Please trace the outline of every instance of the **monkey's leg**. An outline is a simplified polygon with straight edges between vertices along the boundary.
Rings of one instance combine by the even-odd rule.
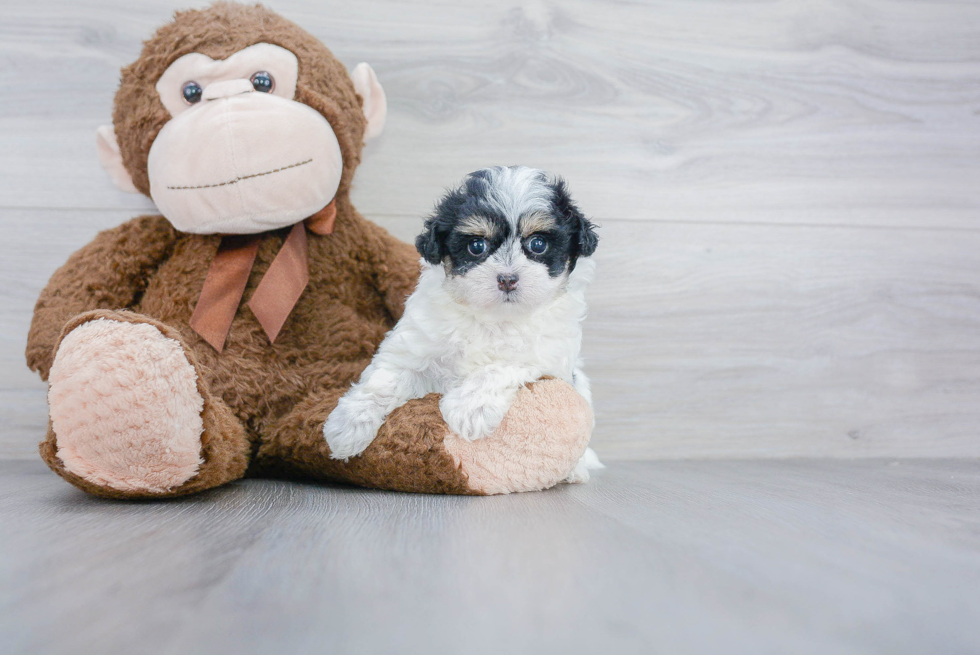
[[[587,402],[566,383],[552,379],[539,381],[519,391],[512,407],[494,434],[472,443],[451,434],[439,410],[438,394],[410,401],[390,414],[372,444],[361,454],[344,461],[332,459],[322,433],[323,424],[345,390],[333,389],[307,399],[281,420],[261,448],[256,460],[260,470],[285,474],[299,474],[347,482],[361,486],[411,492],[482,495],[546,489],[564,480],[586,449],[591,432],[592,414]]]
[[[251,450],[243,425],[220,399],[212,396],[193,355],[185,346],[176,330],[140,314],[100,310],[78,315],[65,326],[49,377],[50,420],[47,439],[39,445],[42,457],[54,471],[79,488],[97,495],[116,498],[172,497],[205,490],[244,476]]]

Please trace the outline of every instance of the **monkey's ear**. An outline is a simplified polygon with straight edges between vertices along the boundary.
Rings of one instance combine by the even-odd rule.
[[[123,163],[119,147],[115,135],[113,125],[102,125],[97,130],[96,141],[99,160],[103,168],[109,175],[114,184],[121,190],[131,193],[139,193]]]
[[[387,113],[387,105],[385,92],[379,82],[375,73],[369,64],[362,62],[355,67],[351,74],[356,92],[363,98],[363,112],[368,121],[364,137],[366,141],[380,135],[384,127]]]

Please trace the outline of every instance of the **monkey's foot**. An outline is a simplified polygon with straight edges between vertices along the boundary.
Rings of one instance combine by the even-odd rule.
[[[202,463],[203,399],[197,387],[197,374],[179,342],[165,336],[154,325],[101,318],[81,324],[66,335],[60,344],[50,374],[49,400],[51,425],[57,440],[57,455],[68,471],[92,484],[126,492],[165,492],[177,487],[196,475]]]
[[[496,494],[547,489],[565,480],[585,453],[591,435],[593,415],[587,401],[565,382],[546,378],[520,390],[503,420],[490,436],[476,441],[467,441],[454,434],[447,435],[443,446],[467,477],[470,489],[485,494]]]

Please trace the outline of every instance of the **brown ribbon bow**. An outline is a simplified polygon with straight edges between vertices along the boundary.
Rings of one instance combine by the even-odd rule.
[[[307,229],[316,234],[323,235],[332,233],[336,216],[336,200],[304,221],[294,225],[284,243],[247,304],[273,344],[283,325],[308,283],[309,277]],[[223,236],[205,280],[201,294],[190,321],[190,326],[220,353],[240,304],[258,250],[261,234]]]

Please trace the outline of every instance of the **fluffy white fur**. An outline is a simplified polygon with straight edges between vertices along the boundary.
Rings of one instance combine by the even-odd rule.
[[[550,301],[529,312],[514,311],[513,303],[501,303],[496,307],[486,307],[488,298],[472,297],[477,304],[458,303],[457,296],[466,291],[461,281],[473,274],[450,279],[442,267],[422,262],[423,270],[416,290],[408,299],[403,317],[386,337],[359,382],[348,391],[324,425],[324,434],[334,458],[345,459],[360,453],[372,442],[388,414],[407,401],[434,392],[444,394],[439,407],[449,427],[462,438],[473,440],[490,434],[502,420],[520,387],[547,374],[568,382],[591,403],[589,380],[581,369],[581,323],[587,310],[583,291],[593,276],[594,262],[583,257],[570,275],[561,277],[564,288]],[[589,479],[588,469],[603,466],[590,448],[568,479],[573,482],[583,482]],[[483,284],[488,297],[496,287],[495,274],[493,284]],[[550,281],[542,266],[528,262],[528,268],[541,268],[540,275]]]
[[[590,382],[581,369],[582,322],[586,315],[585,290],[594,275],[594,261],[581,256],[572,271],[552,277],[543,263],[529,259],[522,249],[521,226],[534,212],[549,210],[550,190],[541,183],[541,171],[516,167],[491,169],[493,182],[487,199],[511,224],[512,236],[481,263],[461,274],[453,273],[448,259],[441,265],[421,260],[422,272],[415,292],[407,299],[404,315],[378,348],[374,359],[327,419],[323,431],[333,457],[342,460],[359,454],[370,445],[388,414],[407,401],[434,392],[444,395],[439,406],[448,427],[463,439],[474,440],[489,435],[500,424],[521,387],[546,375],[567,381],[591,404]],[[567,478],[571,483],[588,481],[589,469],[603,466],[590,448]],[[519,280],[516,289],[506,291],[498,283],[499,275],[515,275]],[[480,225],[479,218],[467,222]]]

